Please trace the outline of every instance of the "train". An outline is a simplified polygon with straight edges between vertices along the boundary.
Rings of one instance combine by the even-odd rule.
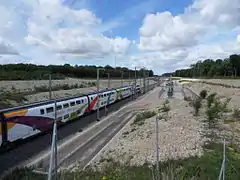
[[[141,89],[139,85],[137,86],[130,85],[128,86],[121,87],[114,89],[108,89],[90,93],[88,94],[75,97],[58,99],[59,100],[52,100],[41,102],[0,110],[0,147],[2,148],[7,146],[17,141],[21,140],[21,141],[40,134],[49,131],[53,128],[53,123],[56,118],[58,125],[65,124],[80,117],[97,110],[98,106],[102,108],[106,106],[109,106],[118,101],[120,101],[137,93],[141,93]]]

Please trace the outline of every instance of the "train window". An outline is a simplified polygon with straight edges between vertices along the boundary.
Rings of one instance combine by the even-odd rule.
[[[67,119],[69,116],[69,114],[65,114],[67,115],[64,115],[64,119]]]
[[[69,104],[67,103],[63,105],[64,108],[68,108],[69,106]]]
[[[81,102],[82,101],[78,100],[77,99],[76,104],[80,104]]]
[[[48,107],[50,108],[46,108],[46,112],[49,113],[53,112],[54,108],[52,107]]]
[[[62,109],[62,105],[58,105],[57,108],[57,110],[61,110]]]
[[[75,106],[75,102],[70,102],[71,107],[72,106]]]
[[[40,113],[43,114],[44,114],[44,109],[40,109]]]
[[[84,100],[82,100],[82,103],[84,103]]]

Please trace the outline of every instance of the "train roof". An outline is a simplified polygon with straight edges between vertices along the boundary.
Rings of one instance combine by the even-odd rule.
[[[111,89],[100,90],[99,92],[100,94],[101,93],[117,90],[113,88]],[[86,95],[91,95],[99,93],[97,91],[93,91],[95,92],[91,92]]]

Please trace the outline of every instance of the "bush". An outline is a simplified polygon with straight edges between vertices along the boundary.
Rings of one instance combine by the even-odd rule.
[[[210,108],[210,107],[214,101],[215,97],[217,94],[218,93],[214,93],[210,94],[207,98],[207,107]]]
[[[199,110],[202,106],[202,104],[201,99],[197,99],[193,101],[192,104],[195,111],[195,115],[198,115],[199,111]]]
[[[185,96],[184,95],[184,100],[187,101],[191,101],[192,100],[191,97]]]
[[[142,112],[138,114],[137,115],[133,123],[131,124],[142,125],[143,125],[145,120],[146,119],[150,118],[156,115],[156,112],[154,111],[146,111]]]
[[[206,90],[202,90],[200,93],[200,97],[203,99],[205,99],[207,96],[207,91]]]
[[[222,114],[222,113],[227,111],[227,106],[230,100],[230,98],[228,98],[224,101],[222,102],[219,97],[216,97],[216,93],[211,94],[208,98],[208,104],[206,112],[206,114],[208,118],[209,123],[209,127],[211,127],[215,125],[216,121]]]
[[[161,108],[160,107],[158,111],[161,112],[169,112],[170,111],[169,100],[165,100]]]
[[[236,118],[240,118],[240,108],[236,107],[235,106],[233,113],[233,117]]]

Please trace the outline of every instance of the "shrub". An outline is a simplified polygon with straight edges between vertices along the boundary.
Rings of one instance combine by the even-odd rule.
[[[191,101],[191,97],[185,96],[184,95],[184,100],[187,101]]]
[[[210,94],[207,98],[207,107],[210,108],[210,107],[214,101],[215,97],[217,94],[218,93],[214,93]]]
[[[161,108],[160,107],[158,111],[161,112],[169,112],[170,111],[169,100],[165,100]]]
[[[236,118],[240,118],[240,108],[236,107],[235,106],[233,113],[233,117]]]
[[[207,118],[208,116],[209,127],[211,127],[215,125],[216,121],[221,115],[221,114],[227,110],[227,106],[230,100],[230,98],[228,98],[223,102],[221,101],[219,97],[216,97],[216,93],[211,94],[208,98],[208,104],[206,112]]]
[[[147,119],[156,115],[156,112],[154,111],[146,111],[142,112],[138,114],[137,115],[133,123],[132,124],[140,125],[140,126],[144,124],[145,119]]]
[[[199,110],[202,106],[201,98],[200,100],[199,98],[195,100],[192,102],[193,107],[195,111],[195,115],[198,115],[199,111]]]
[[[207,91],[206,90],[202,90],[200,93],[200,97],[203,99],[205,99],[207,96]]]

